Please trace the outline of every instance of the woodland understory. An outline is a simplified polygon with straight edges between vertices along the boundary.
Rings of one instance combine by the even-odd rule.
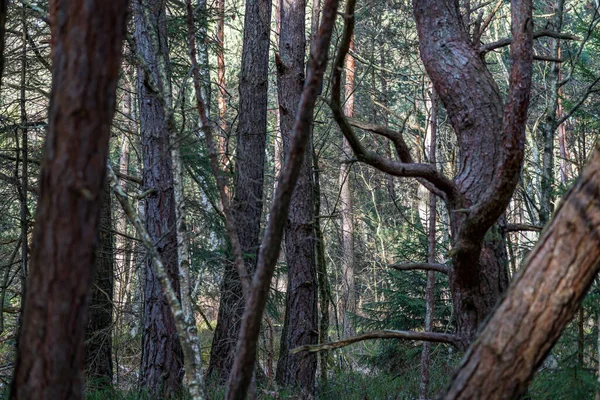
[[[0,0],[0,397],[8,399],[228,399],[600,399],[600,94],[600,0],[275,0]]]

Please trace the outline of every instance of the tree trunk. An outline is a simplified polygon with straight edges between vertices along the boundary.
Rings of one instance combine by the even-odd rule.
[[[228,131],[226,115],[227,109],[226,96],[227,96],[225,72],[224,43],[224,38],[225,0],[217,0],[217,46],[216,50],[217,60],[217,78],[218,94],[217,101],[219,117],[219,126],[220,130],[219,135],[219,149],[222,154],[222,163],[227,166],[228,144]]]
[[[457,0],[414,0],[414,12],[418,31],[421,57],[435,89],[447,111],[456,134],[459,148],[459,171],[454,180],[461,199],[449,199],[453,248],[453,270],[449,277],[457,328],[461,348],[466,348],[474,337],[479,325],[493,309],[508,284],[507,261],[505,246],[505,236],[496,223],[506,208],[516,185],[523,160],[524,131],[531,76],[531,22],[522,23],[528,2],[513,1],[513,36],[521,38],[513,40],[511,55],[516,51],[511,79],[511,89],[504,119],[503,103],[497,85],[463,25]],[[524,108],[516,104],[525,104]]]
[[[557,129],[557,113],[559,105],[559,96],[560,62],[552,62],[547,75],[547,91],[546,108],[538,128],[537,137],[537,145],[542,158],[541,163],[540,193],[539,216],[540,223],[543,227],[549,220],[554,209],[553,201],[554,173],[554,149],[555,133]],[[551,29],[557,32],[562,31],[562,24],[564,4],[564,0],[556,0],[553,6],[554,17]],[[560,56],[560,39],[556,38],[549,38],[550,44],[550,57],[557,58]]]
[[[518,276],[511,285],[505,297],[467,353],[444,399],[518,399],[526,390],[535,373],[567,324],[575,315],[600,266],[600,162],[600,148],[596,146],[593,156],[577,182],[565,197],[554,218],[547,226],[537,245],[530,253]]]
[[[111,388],[113,375],[112,362],[112,328],[114,269],[114,236],[112,232],[111,215],[112,209],[109,185],[105,184],[100,215],[99,243],[96,253],[95,269],[93,279],[93,284],[89,312],[89,317],[86,329],[85,343],[86,377],[89,386],[98,389]]]
[[[40,181],[40,192],[32,247],[30,271],[11,393],[11,399],[79,399],[83,397],[83,343],[93,271],[103,182],[107,157],[111,123],[116,102],[115,92],[121,60],[121,47],[126,28],[127,0],[116,0],[109,2],[92,2],[83,8],[79,2],[55,1],[50,9],[52,35],[53,77],[48,122],[48,131]]]
[[[134,5],[135,25],[135,39],[140,56],[145,60],[148,72],[141,65],[138,69],[138,91],[143,163],[143,191],[153,190],[146,198],[145,212],[146,220],[146,228],[164,264],[174,291],[179,294],[178,262],[173,170],[170,142],[170,137],[173,133],[167,119],[166,112],[170,106],[170,95],[171,91],[166,19],[165,0],[135,0]],[[152,268],[152,260],[145,262],[144,307],[140,385],[155,397],[170,397],[181,391],[183,374],[183,355],[173,316],[158,278]],[[160,95],[149,86],[145,72],[151,73],[151,79],[157,84]]]
[[[436,92],[432,89],[429,95],[431,107],[429,126],[428,130],[429,136],[429,162],[435,166],[436,162],[436,152],[437,134],[438,102]],[[427,262],[431,264],[436,263],[436,228],[437,216],[436,197],[434,193],[429,193],[429,210],[428,233],[428,257]],[[424,324],[424,332],[431,332],[434,314],[435,271],[427,271],[427,278],[425,298],[426,306],[426,312]],[[419,389],[419,399],[426,399],[429,387],[430,375],[430,360],[431,342],[424,342],[421,357],[421,379]]]
[[[298,386],[307,399],[313,396],[317,358],[316,354],[289,354],[290,349],[307,344],[316,344],[318,339],[317,286],[314,234],[314,210],[311,147],[307,145],[296,186],[292,194],[284,237],[286,259],[288,267],[288,279],[285,316],[281,340],[281,346],[276,378],[280,384]],[[284,154],[289,153],[296,115],[304,84],[305,35],[305,9],[306,5],[304,0],[280,1],[280,22],[279,53],[276,57],[279,111]]]
[[[297,181],[307,147],[309,147],[310,130],[315,104],[327,64],[327,56],[337,12],[338,0],[326,0],[323,9],[322,21],[312,48],[307,76],[295,120],[294,130],[287,161],[280,175],[263,241],[260,250],[257,269],[252,281],[236,349],[235,361],[229,378],[225,399],[230,400],[241,400],[245,398],[249,388],[256,360],[257,343],[259,338],[261,322],[277,260],[284,231],[284,223],[287,219],[291,198]]]
[[[260,226],[263,202],[264,168],[267,125],[267,106],[268,72],[271,8],[271,2],[266,0],[247,0],[246,5],[243,45],[239,90],[239,121],[237,129],[237,143],[232,210],[240,243],[245,259],[247,268],[251,276],[255,268],[259,245]],[[221,382],[227,379],[233,363],[235,345],[240,329],[241,319],[244,307],[240,277],[233,263],[227,262],[224,269],[218,318],[212,345],[208,374]]]
[[[355,259],[354,250],[354,233],[353,210],[352,192],[351,185],[351,165],[349,162],[352,156],[352,150],[346,138],[343,138],[342,151],[342,161],[340,165],[340,210],[342,222],[342,298],[341,317],[344,336],[353,336],[355,332],[351,319],[352,315],[356,313],[356,300],[354,270]],[[349,117],[353,117],[354,111],[354,68],[355,64],[353,55],[347,54],[345,64],[346,78],[344,87],[345,93],[345,104],[344,108],[345,114]],[[353,51],[353,39],[350,44],[350,47]]]

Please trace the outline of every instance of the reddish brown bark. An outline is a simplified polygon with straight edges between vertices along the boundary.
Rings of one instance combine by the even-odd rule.
[[[356,297],[354,271],[355,266],[353,206],[351,182],[351,165],[349,161],[352,157],[352,149],[346,138],[342,138],[342,151],[339,180],[340,184],[340,201],[342,249],[342,298],[340,316],[344,335],[351,336],[356,333],[351,319],[356,312]],[[352,55],[348,54],[345,59],[345,80],[344,87],[345,97],[344,112],[349,117],[354,117],[354,101],[355,61]],[[348,48],[354,51],[354,43],[352,38]]]
[[[506,296],[467,353],[444,398],[449,399],[517,399],[524,393],[533,376],[566,325],[573,317],[578,309],[600,266],[600,148],[596,146],[593,156],[577,182],[568,193],[534,249],[525,261],[525,265],[508,290]]]
[[[239,120],[236,137],[237,141],[232,211],[240,244],[250,276],[255,268],[259,245],[260,226],[263,202],[264,170],[267,124],[268,55],[270,34],[271,2],[266,0],[248,0],[246,4],[242,61],[239,88]],[[232,367],[235,345],[240,329],[241,319],[244,308],[243,291],[239,274],[233,263],[225,263],[218,318],[212,345],[208,374],[221,381],[226,380]]]
[[[168,123],[166,114],[169,104],[163,104],[171,90],[168,51],[165,0],[134,0],[134,11],[136,27],[134,36],[139,53],[146,63],[147,70],[138,66],[138,87],[140,128],[144,169],[143,174],[143,191],[153,190],[145,199],[146,229],[158,251],[175,292],[180,293],[178,270],[175,203],[173,184],[173,171],[170,142],[170,136],[174,133]],[[174,318],[158,278],[155,274],[149,258],[145,264],[144,299],[144,309],[140,382],[142,388],[157,397],[163,398],[174,395],[182,390],[183,368],[183,356]],[[160,93],[151,88],[145,75],[150,74]]]
[[[56,0],[51,3],[50,12],[52,36],[53,77],[46,145],[40,180],[40,193],[32,245],[30,273],[25,298],[24,311],[11,394],[12,399],[79,399],[83,397],[83,342],[93,270],[102,191],[111,121],[114,113],[116,84],[121,63],[121,46],[124,35],[128,2],[124,0],[86,3],[85,8],[81,2]]]
[[[256,360],[256,351],[262,317],[266,305],[269,289],[277,260],[279,255],[282,238],[291,198],[309,142],[311,124],[316,100],[327,64],[327,57],[338,5],[338,0],[325,0],[321,23],[311,51],[308,73],[297,112],[292,139],[287,161],[280,175],[271,210],[269,220],[259,255],[259,263],[254,277],[242,323],[242,327],[237,345],[235,362],[229,378],[226,399],[244,399],[249,387]]]
[[[285,250],[288,272],[285,317],[282,334],[280,354],[277,366],[277,380],[280,384],[297,386],[306,396],[311,397],[314,388],[317,359],[316,354],[290,354],[289,350],[302,345],[317,343],[318,336],[317,293],[317,279],[314,236],[314,208],[312,172],[312,149],[307,145],[295,189],[291,198],[290,207],[285,230]],[[284,153],[289,153],[296,115],[304,86],[305,30],[305,11],[306,5],[304,0],[280,1],[280,23],[279,52],[277,60],[278,95],[280,122]]]
[[[414,13],[418,31],[421,57],[434,86],[447,111],[457,136],[460,162],[458,175],[453,179],[462,196],[459,205],[455,199],[449,199],[450,208],[467,210],[450,212],[453,244],[453,272],[450,279],[458,335],[463,341],[461,347],[466,348],[474,336],[478,326],[494,307],[508,283],[504,235],[495,225],[507,206],[517,182],[524,155],[525,124],[531,83],[532,39],[531,1],[512,1],[512,30],[511,57],[512,63],[509,96],[505,109],[497,85],[472,42],[463,24],[457,0],[414,0]]]

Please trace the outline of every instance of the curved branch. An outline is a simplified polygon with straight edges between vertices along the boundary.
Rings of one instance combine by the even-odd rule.
[[[392,264],[388,265],[388,267],[401,271],[419,270],[430,271],[434,271],[442,273],[448,275],[452,268],[444,264],[430,263],[399,263],[397,264]]]
[[[495,223],[505,210],[513,194],[518,181],[524,157],[525,129],[529,105],[532,80],[533,42],[532,4],[530,0],[513,0],[511,11],[513,39],[510,50],[511,66],[508,98],[504,110],[504,115],[502,125],[502,156],[497,163],[494,183],[488,187],[477,203],[470,208],[462,228],[459,232],[455,245],[455,265],[473,265],[479,255],[484,236],[490,227]]]
[[[318,352],[331,350],[341,348],[359,342],[372,339],[394,339],[447,343],[457,347],[458,338],[455,335],[442,333],[428,332],[402,331],[388,330],[370,332],[333,342],[316,345],[310,345],[300,346],[290,351],[294,354],[301,352]]]
[[[349,143],[358,160],[394,176],[422,178],[432,184],[434,188],[444,193],[448,202],[454,205],[463,204],[463,196],[453,181],[445,176],[430,164],[420,164],[410,162],[411,158],[406,144],[399,134],[388,129],[383,130],[379,129],[375,132],[387,137],[394,142],[396,149],[402,153],[401,162],[394,161],[381,156],[375,152],[367,149],[361,143],[344,113],[341,104],[341,73],[343,69],[344,61],[348,51],[354,28],[354,12],[355,0],[351,0],[347,4],[346,12],[344,16],[345,22],[343,35],[333,67],[331,100],[329,104],[335,120]]]

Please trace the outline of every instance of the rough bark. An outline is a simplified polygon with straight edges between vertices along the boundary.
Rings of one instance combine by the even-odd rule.
[[[530,252],[521,271],[511,285],[505,297],[467,353],[444,398],[449,399],[518,399],[526,390],[527,386],[566,325],[575,315],[600,266],[600,149],[597,145],[590,161],[575,185],[570,190],[543,233],[535,248]]]
[[[285,314],[276,378],[278,383],[287,386],[297,386],[307,398],[313,396],[317,358],[315,354],[290,354],[289,350],[301,345],[317,343],[318,336],[317,291],[317,280],[314,235],[314,199],[312,175],[312,149],[307,145],[295,189],[291,198],[284,237],[286,259],[288,267],[288,278]],[[281,131],[284,154],[289,153],[295,120],[304,85],[305,34],[305,12],[306,4],[304,0],[280,1],[280,18],[279,53],[276,57],[277,73],[277,84]]]
[[[250,277],[255,269],[259,245],[260,226],[263,202],[264,170],[267,124],[268,57],[271,13],[271,2],[264,0],[248,0],[246,4],[242,57],[239,87],[239,121],[236,134],[237,142],[232,211],[240,244]],[[208,374],[222,382],[226,380],[232,367],[236,340],[240,330],[241,319],[244,308],[243,291],[240,277],[234,265],[228,262],[224,266],[219,312],[211,352]]]
[[[89,386],[98,389],[103,389],[111,387],[113,374],[112,363],[112,328],[114,269],[114,236],[112,232],[111,217],[112,210],[109,185],[105,184],[100,215],[99,243],[96,253],[95,268],[93,276],[93,284],[89,310],[89,317],[86,328],[85,343],[86,378]]]
[[[459,171],[454,181],[463,197],[462,204],[450,204],[451,209],[468,208],[467,212],[450,212],[453,244],[453,272],[450,279],[458,336],[464,339],[461,347],[466,348],[475,335],[477,329],[496,304],[508,284],[507,263],[504,234],[495,224],[506,208],[517,182],[524,155],[524,129],[531,82],[532,36],[531,1],[512,1],[513,39],[511,45],[512,63],[509,96],[505,110],[497,85],[472,42],[463,24],[457,1],[414,0],[414,13],[417,24],[421,57],[435,89],[447,111],[456,134],[459,148]]]
[[[202,400],[206,398],[204,392],[203,377],[200,370],[201,363],[200,356],[200,349],[196,326],[190,322],[189,314],[185,313],[179,298],[180,293],[173,287],[171,279],[165,265],[162,260],[158,250],[142,222],[141,216],[143,208],[140,207],[140,213],[136,214],[135,210],[129,202],[127,195],[120,186],[113,169],[108,165],[108,176],[111,188],[128,218],[137,231],[141,243],[148,255],[151,266],[164,294],[165,301],[170,310],[175,322],[177,332],[182,339],[183,352],[185,359],[186,374],[189,392],[193,400]]]
[[[291,198],[309,142],[311,124],[316,100],[327,64],[327,57],[338,5],[338,0],[327,0],[324,5],[321,25],[312,47],[307,77],[299,105],[287,161],[280,175],[271,210],[269,220],[259,255],[259,262],[253,280],[242,322],[242,327],[237,345],[235,362],[230,375],[225,399],[244,399],[248,390],[255,364],[257,343],[260,332],[260,325],[276,263],[279,255],[282,238]]]
[[[558,126],[557,121],[557,113],[559,105],[559,91],[560,69],[561,63],[557,62],[552,62],[547,73],[547,91],[546,108],[539,124],[536,139],[537,145],[542,159],[540,161],[541,166],[540,183],[539,223],[543,226],[548,222],[554,209],[553,200],[554,174],[554,148],[555,134]],[[557,32],[561,32],[564,6],[564,0],[556,0],[553,6],[554,17],[552,23],[552,29]],[[560,38],[550,38],[550,57],[557,58],[560,56]]]
[[[355,265],[353,207],[351,183],[351,163],[348,162],[352,157],[352,149],[347,139],[343,137],[339,179],[340,185],[340,206],[342,237],[342,302],[341,312],[342,328],[344,336],[351,336],[355,334],[355,330],[351,318],[356,312],[356,299],[354,269]],[[354,57],[348,53],[345,60],[345,71],[346,75],[344,88],[345,96],[344,113],[351,118],[354,114],[354,82],[355,64]],[[354,46],[352,38],[350,44],[351,50]]]
[[[48,130],[40,180],[40,193],[32,245],[30,272],[11,394],[12,399],[79,399],[83,397],[83,343],[93,271],[101,199],[111,122],[114,113],[116,84],[121,63],[121,48],[126,26],[127,0],[87,3],[85,8],[80,2],[55,0],[51,3],[50,12],[52,36],[53,58],[52,88],[48,120]]]
[[[147,230],[162,260],[174,291],[180,293],[177,246],[175,201],[170,138],[173,132],[167,113],[170,107],[170,78],[165,4],[165,0],[134,0],[135,40],[139,55],[145,62],[145,67],[138,66],[138,93],[143,164],[143,191],[152,190],[146,198],[145,213]],[[183,368],[183,356],[174,318],[164,294],[158,277],[152,267],[152,260],[148,260],[145,265],[142,352],[140,383],[142,388],[157,397],[173,396],[182,390]],[[152,88],[150,80],[158,87]]]

